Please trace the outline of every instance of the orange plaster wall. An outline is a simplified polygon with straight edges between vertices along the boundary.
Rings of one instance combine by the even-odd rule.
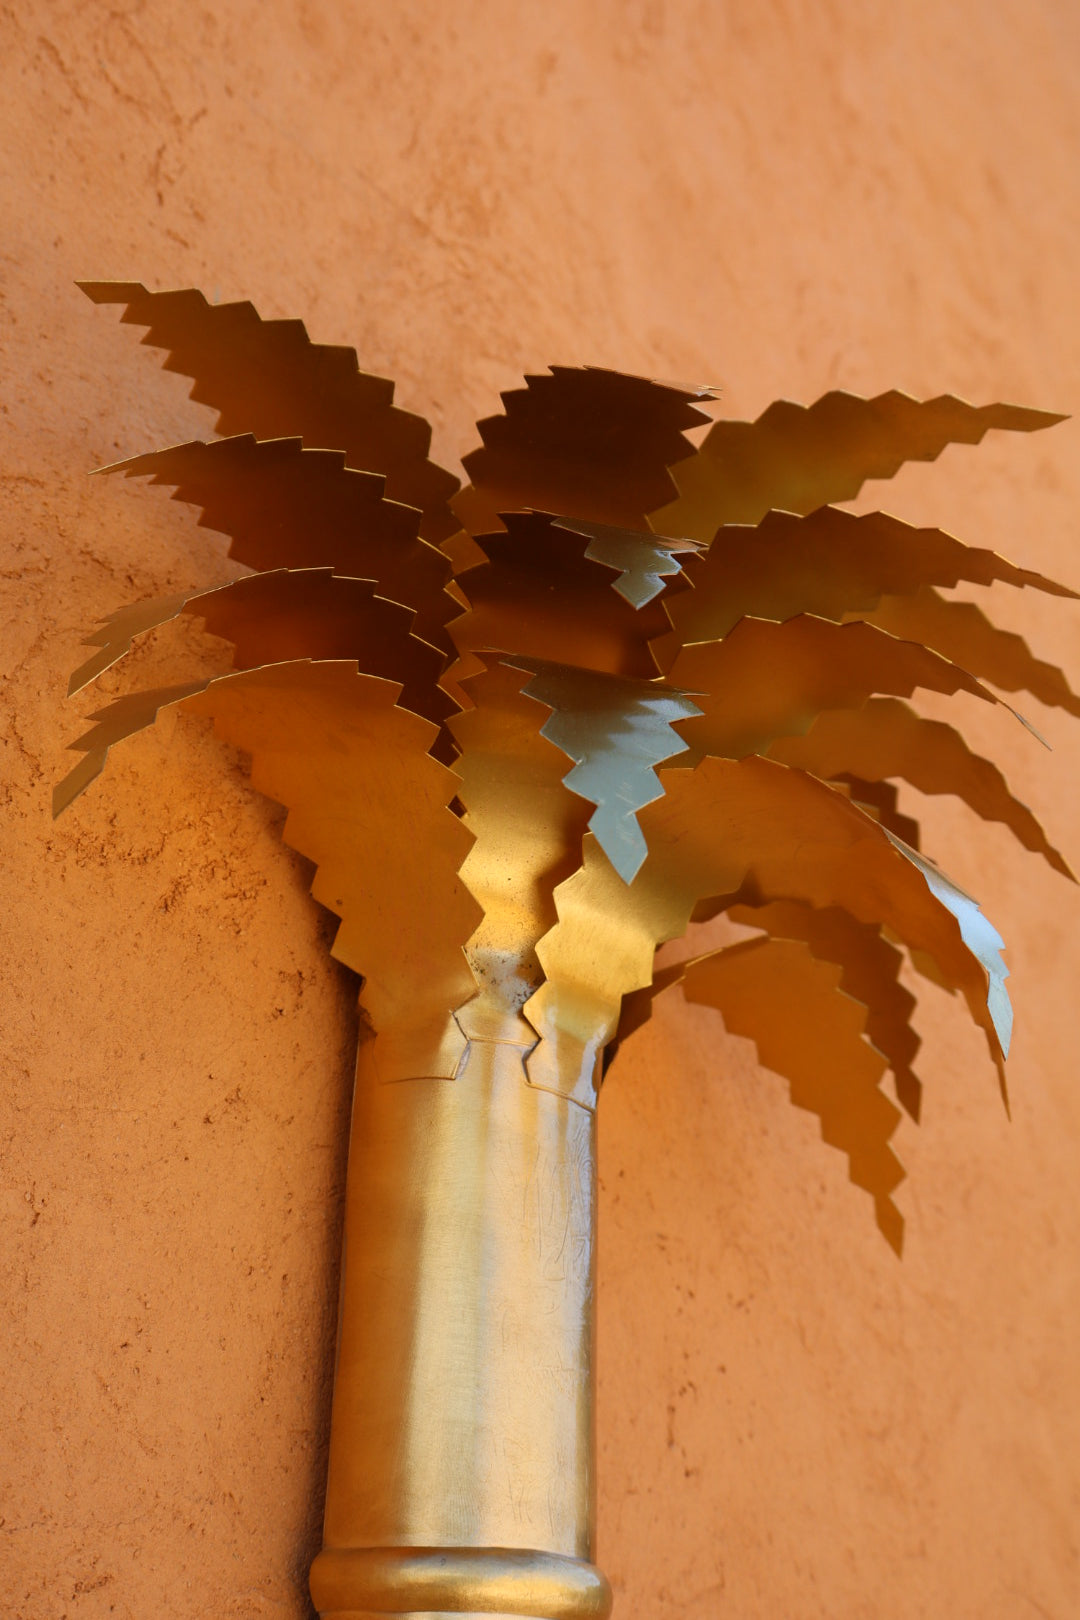
[[[752,416],[776,395],[807,401],[833,386],[1080,407],[1080,14],[1069,0],[760,0],[585,0],[362,3],[43,0],[0,9],[3,382],[0,386],[2,858],[0,1612],[17,1620],[299,1620],[318,1532],[353,1015],[351,983],[327,961],[328,927],[306,896],[307,871],[276,842],[276,815],[194,725],[142,738],[55,828],[47,800],[79,718],[61,702],[82,630],[120,603],[222,578],[221,543],[163,497],[86,480],[93,465],[209,429],[211,418],[71,281],[108,275],[253,299],[264,316],[303,315],[317,340],[356,344],[363,367],[398,378],[400,402],[432,416],[439,458],[451,462],[473,442],[470,426],[525,369],[582,361],[723,384],[731,413]],[[623,1620],[1069,1619],[1080,1611],[1077,1517],[1080,1461],[1077,1007],[1080,898],[995,828],[934,802],[925,806],[929,845],[982,897],[1010,943],[1018,1021],[1008,1126],[978,1036],[944,994],[923,988],[925,1124],[900,1127],[908,1253],[897,1264],[838,1156],[714,1018],[671,1004],[620,1058],[602,1108],[601,1551]],[[1077,581],[1080,430],[1070,423],[1043,436],[954,450],[870,499]],[[996,715],[965,717],[1075,860],[1079,855],[1080,728],[1031,702],[1053,756]],[[1004,615],[1080,672],[1080,616],[1068,602],[1017,599]],[[154,648],[136,653],[137,673],[153,680]]]

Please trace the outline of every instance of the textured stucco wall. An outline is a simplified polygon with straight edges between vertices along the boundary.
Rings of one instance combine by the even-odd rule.
[[[306,896],[307,871],[276,840],[276,816],[196,726],[168,727],[129,746],[103,783],[54,828],[47,799],[79,717],[60,701],[82,629],[121,602],[222,578],[221,545],[184,510],[142,489],[87,481],[94,464],[209,429],[210,415],[71,285],[75,275],[130,277],[254,300],[264,316],[302,314],[317,340],[356,344],[364,367],[398,378],[400,402],[433,417],[438,457],[452,465],[501,388],[554,359],[722,383],[733,415],[838,386],[1080,407],[1075,263],[1080,249],[1080,13],[1070,0],[818,0],[373,2],[39,3],[0,7],[0,342],[2,868],[0,1612],[20,1620],[307,1616],[302,1577],[318,1539],[353,987],[326,959],[327,925]],[[1077,1523],[1080,1465],[1077,1004],[1079,896],[1006,837],[937,802],[926,806],[930,847],[983,898],[1010,942],[1018,1020],[1008,1126],[977,1034],[946,996],[923,988],[925,1124],[900,1128],[908,1255],[896,1263],[838,1157],[715,1020],[672,1004],[622,1057],[602,1106],[601,1559],[616,1584],[619,1620],[1069,1618],[1080,1610]],[[999,440],[904,473],[883,504],[1077,581],[1080,430],[1070,423],[1034,440]],[[993,715],[968,721],[1076,859],[1080,727],[1031,703],[1053,756]],[[1005,611],[1053,657],[1080,671],[1080,615],[1067,603],[1017,598]]]

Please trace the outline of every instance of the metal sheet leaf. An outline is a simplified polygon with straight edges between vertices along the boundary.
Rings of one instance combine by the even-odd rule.
[[[443,654],[411,633],[412,611],[378,596],[371,581],[337,576],[329,569],[280,570],[241,578],[211,590],[139,604],[115,612],[86,641],[101,650],[74,673],[68,693],[74,694],[129,652],[134,636],[163,625],[183,612],[203,619],[209,632],[234,644],[236,668],[246,669],[298,659],[354,659],[367,673],[399,682],[403,704],[440,726],[458,705],[437,687]]]
[[[678,557],[698,554],[699,548],[694,542],[663,539],[648,533],[588,521],[584,519],[555,518],[555,527],[588,537],[590,542],[584,553],[585,557],[615,571],[618,576],[611,587],[639,610],[669,587],[668,582],[678,578],[683,568]]]
[[[1072,598],[1077,593],[1037,573],[1019,568],[990,550],[968,547],[940,530],[915,528],[881,512],[858,516],[828,506],[805,517],[771,510],[755,527],[736,525],[723,529],[707,552],[686,558],[683,571],[690,589],[665,597],[665,607],[673,629],[653,646],[661,668],[669,666],[681,644],[723,638],[744,615],[783,620],[805,612],[832,619],[872,613],[883,596],[912,594],[927,585],[950,586],[965,582],[989,585],[996,581]]]
[[[451,1013],[477,988],[463,951],[479,920],[479,908],[457,875],[473,839],[449,807],[460,779],[427,752],[437,733],[429,722],[395,704],[400,688],[392,682],[358,672],[355,661],[313,663],[300,661],[222,676],[190,686],[127,697],[101,711],[92,730],[76,744],[100,770],[109,746],[151,723],[165,705],[212,718],[221,738],[252,755],[252,785],[289,809],[283,840],[319,867],[311,888],[315,898],[343,919],[332,949],[335,957],[365,976],[364,1003],[379,1039],[377,1055],[382,1078],[430,1074],[453,1077],[466,1042]],[[427,904],[432,892],[439,894],[438,908]]]
[[[154,724],[161,709],[176,705],[186,698],[203,691],[212,678],[130,694],[93,713],[89,717],[95,722],[90,729],[68,745],[69,750],[81,752],[85,757],[54,787],[52,799],[53,818],[59,816],[90,784],[103,771],[110,747]]]
[[[1005,942],[974,899],[953,882],[937,865],[921,853],[906,846],[885,828],[886,835],[897,850],[920,871],[933,894],[956,918],[964,944],[983,966],[989,982],[987,1004],[1002,1056],[1007,1057],[1011,1040],[1013,1013],[1004,982],[1010,973],[1001,956]],[[1008,1102],[1003,1070],[999,1070],[1002,1093],[1007,1108]]]
[[[991,762],[971,750],[953,727],[921,717],[907,705],[892,698],[871,698],[859,709],[824,711],[803,736],[778,739],[769,747],[769,756],[827,778],[852,775],[874,781],[898,776],[927,795],[950,794],[960,798],[984,819],[1004,823],[1027,849],[1042,855],[1055,870],[1076,881],[1067,861],[1050,843],[1033,813],[1012,795],[1000,770]]]
[[[755,523],[771,508],[806,514],[824,505],[854,498],[866,480],[892,477],[907,460],[933,461],[949,443],[977,444],[989,429],[1032,432],[1065,420],[1060,415],[1003,404],[975,407],[948,395],[920,402],[894,390],[867,400],[842,391],[831,391],[808,408],[785,400],[773,402],[755,422],[719,421],[713,425],[696,455],[676,470],[679,498],[652,514],[657,532],[684,533],[708,543],[723,523]]]
[[[631,882],[648,853],[635,813],[664,792],[655,767],[687,747],[672,729],[675,723],[701,712],[688,693],[659,683],[622,680],[590,671],[516,656],[504,660],[513,667],[532,673],[524,694],[552,710],[540,733],[575,764],[563,779],[565,787],[597,806],[587,825],[624,881]]]
[[[650,854],[632,884],[626,886],[592,838],[586,838],[582,868],[555,891],[560,922],[537,947],[547,980],[523,1011],[541,1035],[567,1028],[599,1052],[617,1030],[621,997],[650,983],[656,946],[683,933],[698,904],[712,896],[731,896],[750,880],[766,895],[785,895],[820,908],[838,906],[874,927],[887,926],[903,943],[933,959],[946,982],[962,992],[1000,1070],[1002,1046],[995,1020],[1008,1036],[999,998],[998,962],[990,998],[987,989],[986,934],[970,911],[974,903],[938,881],[939,873],[899,848],[886,831],[843,796],[812,776],[756,757],[737,762],[706,758],[693,771],[665,770],[665,795],[639,813]]]
[[[745,618],[721,641],[687,646],[676,658],[669,674],[671,683],[698,694],[702,718],[685,721],[678,728],[693,754],[712,754],[736,759],[767,749],[776,738],[806,731],[822,710],[861,706],[870,695],[880,692],[908,695],[918,686],[950,694],[964,690],[989,702],[1000,701],[971,675],[917,642],[900,640],[865,622],[855,621],[842,626],[808,614],[782,622]]]
[[[921,834],[918,822],[900,811],[898,789],[895,783],[887,780],[871,781],[848,772],[839,772],[827,778],[831,785],[845,791],[855,804],[865,810],[884,826],[896,833],[905,842],[915,849],[921,848]],[[767,757],[781,757],[770,749]]]
[[[477,423],[483,446],[463,459],[471,484],[451,503],[463,526],[475,536],[497,530],[501,514],[529,508],[647,530],[646,514],[669,499],[676,489],[667,468],[694,453],[683,432],[709,420],[696,405],[713,397],[710,390],[687,389],[597,368],[555,367],[546,375],[526,376],[524,388],[502,394],[504,412]]]
[[[658,672],[648,644],[667,623],[661,602],[652,600],[639,609],[612,588],[612,569],[588,558],[589,536],[567,529],[560,520],[544,513],[506,514],[506,533],[482,536],[480,543],[489,560],[460,574],[455,582],[469,603],[467,610],[451,622],[450,633],[460,651],[501,647],[526,656],[627,677],[648,679]]]
[[[195,289],[151,293],[138,282],[82,282],[79,287],[97,304],[124,304],[123,322],[149,328],[142,343],[169,351],[163,368],[194,378],[191,398],[218,410],[217,431],[224,435],[252,433],[261,440],[299,435],[308,445],[344,451],[348,465],[384,474],[389,497],[422,510],[421,533],[436,545],[458,529],[447,503],[460,481],[428,459],[431,429],[422,418],[393,406],[393,382],[360,371],[353,348],[312,344],[301,320],[262,320],[249,301],[213,306]]]
[[[908,597],[886,597],[865,619],[895,635],[918,639],[976,675],[1009,692],[1026,690],[1047,706],[1062,708],[1073,716],[1080,715],[1080,698],[1074,693],[1061,669],[1034,656],[1022,636],[998,629],[973,603],[943,598],[934,590],[928,588]]]
[[[457,766],[464,824],[475,840],[459,874],[483,915],[465,950],[479,988],[472,1000],[456,1010],[459,1024],[469,1038],[510,1040],[531,1048],[537,1037],[518,1010],[543,981],[535,945],[557,920],[553,889],[579,866],[588,814],[584,801],[565,789],[566,756],[540,734],[546,710],[521,691],[527,672],[496,662],[464,684],[474,707],[450,722],[462,754]]]
[[[347,467],[341,450],[304,449],[300,438],[262,441],[245,435],[207,443],[194,441],[121,461],[97,471],[150,478],[155,485],[175,486],[173,498],[202,508],[201,525],[230,536],[228,555],[254,569],[331,567],[339,574],[376,581],[381,594],[416,611],[416,632],[448,653],[453,651],[444,627],[457,608],[447,591],[452,565],[439,549],[418,537],[419,511],[383,497],[384,478]]]

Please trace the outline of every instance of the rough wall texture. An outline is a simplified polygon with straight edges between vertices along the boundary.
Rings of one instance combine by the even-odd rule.
[[[71,282],[76,275],[130,277],[254,300],[264,316],[303,314],[317,340],[349,343],[436,424],[436,455],[453,465],[501,387],[554,359],[723,383],[734,415],[838,386],[1079,407],[1080,13],[1068,0],[818,0],[554,0],[543,7],[496,0],[246,0],[169,7],[158,0],[0,6],[2,641],[2,1300],[0,1611],[19,1620],[307,1616],[303,1576],[318,1539],[354,988],[328,961],[304,866],[276,842],[276,816],[194,724],[142,738],[55,828],[47,799],[78,718],[60,700],[82,628],[121,602],[223,577],[220,542],[163,497],[86,480],[94,464],[209,429],[210,417]],[[670,1006],[614,1069],[602,1113],[601,1559],[615,1582],[620,1620],[1070,1617],[1080,1612],[1076,1000],[1080,900],[1007,838],[933,802],[930,845],[983,897],[1011,944],[1017,1013],[1011,1128],[1002,1116],[979,1039],[946,996],[922,989],[928,1095],[923,1128],[901,1127],[908,1256],[897,1265],[837,1157],[741,1043],[703,1013]],[[1080,430],[1070,423],[1036,440],[990,442],[902,475],[884,503],[1076,581]],[[1076,859],[1079,730],[1030,704],[1054,756],[990,717],[970,719]],[[1080,670],[1080,618],[1067,602],[1016,600],[1012,622]]]

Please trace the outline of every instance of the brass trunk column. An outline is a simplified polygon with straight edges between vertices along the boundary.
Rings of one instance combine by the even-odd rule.
[[[311,1569],[311,1595],[324,1620],[374,1620],[375,1616],[497,1615],[554,1620],[600,1620],[610,1612],[610,1588],[594,1564],[595,1490],[594,1389],[596,1122],[592,1109],[527,1083],[521,1046],[474,1040],[456,1080],[422,1078],[384,1083],[375,1078],[369,1045],[361,1046],[351,1131],[339,1330],[323,1549]]]

